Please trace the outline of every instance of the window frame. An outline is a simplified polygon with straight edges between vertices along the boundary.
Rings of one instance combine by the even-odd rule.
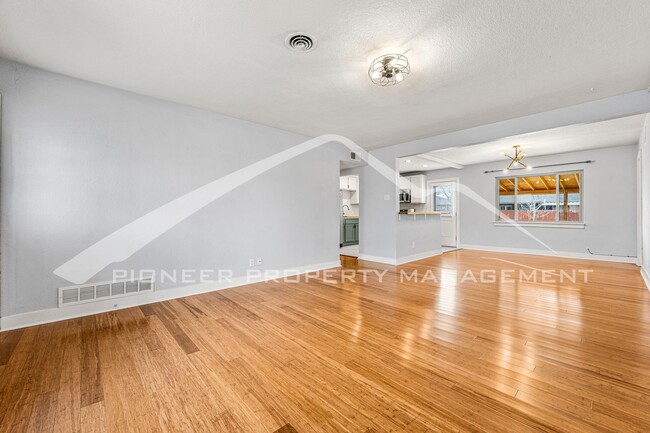
[[[513,199],[514,218],[511,220],[521,225],[548,226],[567,226],[584,227],[584,170],[568,170],[566,171],[547,172],[541,173],[511,174],[500,176],[495,176],[495,225],[512,225],[511,221],[501,219],[500,198],[500,190],[499,186],[502,179],[514,179],[514,190]],[[556,200],[555,221],[519,221],[518,203],[518,191],[519,179],[531,177],[548,177],[555,176],[556,180],[555,184],[556,188]],[[575,174],[579,174],[580,180],[580,213],[578,221],[560,221],[560,176],[568,174]]]

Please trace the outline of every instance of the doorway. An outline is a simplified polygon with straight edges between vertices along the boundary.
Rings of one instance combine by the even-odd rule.
[[[428,194],[428,210],[432,212],[441,212],[440,216],[441,226],[441,244],[443,248],[458,248],[460,231],[459,222],[459,207],[458,192],[459,178],[443,179],[428,182],[427,188]]]
[[[359,199],[360,195],[359,186],[359,176],[355,174],[340,173],[340,186],[339,190],[341,211],[340,234],[340,242],[339,244],[341,256],[355,257],[359,257]]]

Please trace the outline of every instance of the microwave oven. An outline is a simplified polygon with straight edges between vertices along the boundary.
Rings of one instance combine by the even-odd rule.
[[[411,201],[411,193],[410,189],[404,189],[400,190],[399,198],[400,203],[410,203]]]

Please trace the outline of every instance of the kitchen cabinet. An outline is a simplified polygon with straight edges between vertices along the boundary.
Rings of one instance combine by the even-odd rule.
[[[350,196],[350,204],[355,205],[359,205],[359,180],[358,176],[340,176],[340,190],[353,192]]]
[[[410,203],[417,204],[421,204],[426,203],[426,175],[415,175],[411,176],[400,176],[399,181],[399,190],[410,190],[411,198]]]
[[[349,190],[353,191],[357,191],[358,189],[358,178],[355,176],[348,176],[348,184]]]
[[[343,220],[343,234],[342,245],[345,246],[351,245],[355,245],[359,243],[359,218],[347,218]]]
[[[411,190],[411,203],[420,204],[426,203],[426,175],[416,175],[414,176],[410,176]]]
[[[356,176],[341,176],[340,179],[340,190],[354,191],[358,191],[358,177]]]

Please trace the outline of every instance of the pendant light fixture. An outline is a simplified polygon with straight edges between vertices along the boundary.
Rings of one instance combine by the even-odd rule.
[[[532,167],[522,162],[526,155],[521,149],[519,145],[513,146],[514,150],[514,157],[509,155],[504,152],[501,154],[510,159],[510,163],[502,172],[506,173],[514,166],[521,166],[522,168],[530,170]]]

